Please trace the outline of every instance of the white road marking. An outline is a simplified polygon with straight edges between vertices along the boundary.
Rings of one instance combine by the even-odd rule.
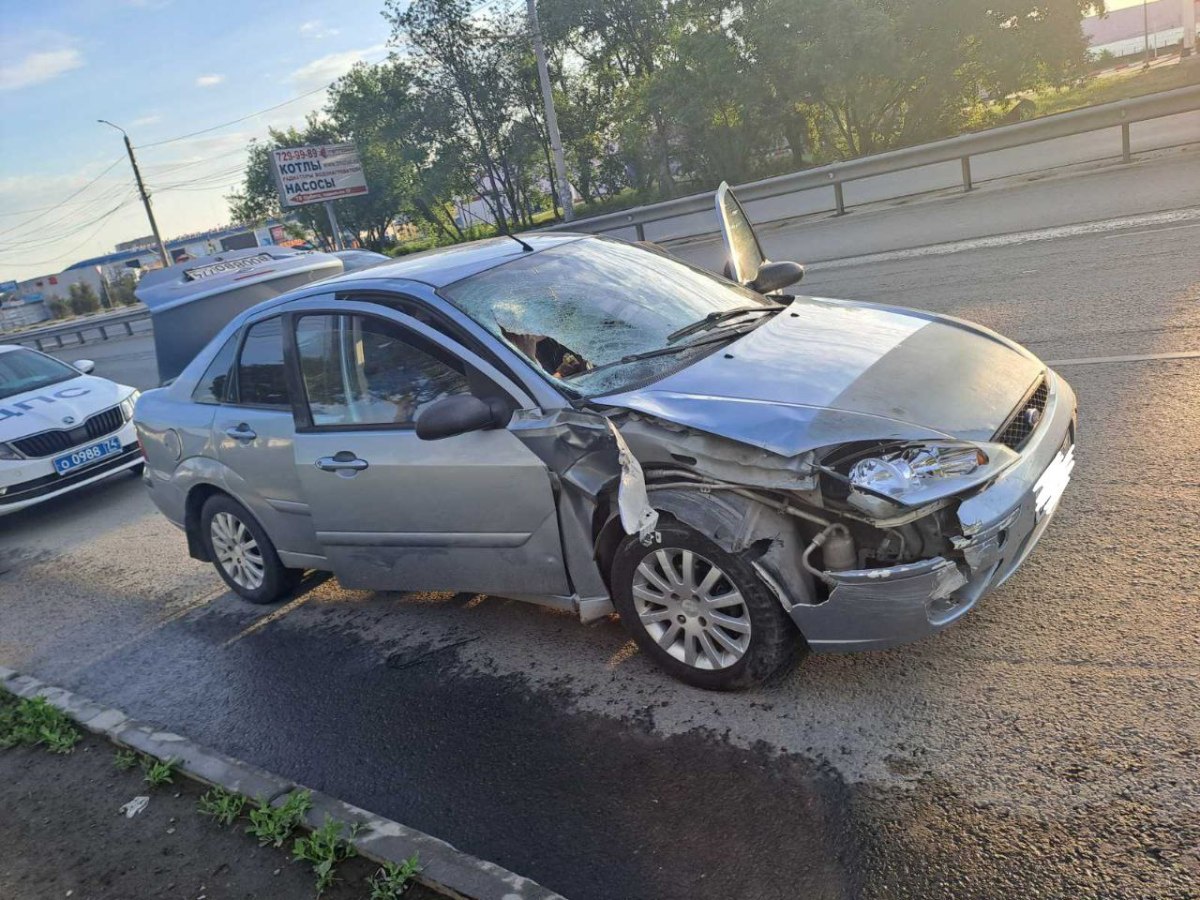
[[[1057,368],[1063,366],[1120,363],[1152,361],[1190,359],[1200,358],[1200,351],[1187,351],[1183,352],[1116,356],[1066,359],[1046,361],[1046,365]]]
[[[1179,223],[1200,223],[1200,207],[1143,214],[1097,221],[935,244],[907,249],[881,252],[812,263],[805,267],[810,271],[818,271],[922,257],[948,255],[975,250],[1001,248],[1029,243],[1114,232],[1123,232],[1155,225],[1170,225],[1188,227]]]

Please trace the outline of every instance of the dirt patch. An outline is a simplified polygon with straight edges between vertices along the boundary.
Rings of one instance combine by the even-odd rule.
[[[305,864],[291,861],[291,839],[281,849],[264,848],[243,831],[244,822],[223,829],[195,811],[201,787],[177,774],[174,785],[153,789],[142,783],[140,770],[120,771],[113,766],[114,746],[89,735],[68,755],[53,755],[41,749],[18,747],[0,753],[0,897],[40,900],[44,898],[186,898],[190,900],[315,897],[313,877]],[[364,859],[353,859],[338,868],[339,881],[321,897],[325,900],[365,900],[370,892],[365,880],[378,868]],[[128,819],[118,809],[135,796],[148,794],[152,798],[143,812]],[[405,894],[406,900],[433,900],[442,896],[416,884]]]

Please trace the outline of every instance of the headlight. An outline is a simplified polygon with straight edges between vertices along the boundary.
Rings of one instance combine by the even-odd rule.
[[[120,405],[126,421],[132,421],[137,400],[141,395],[140,391],[135,389],[126,399],[122,401]]]
[[[848,502],[871,515],[884,516],[896,514],[897,506],[915,507],[966,491],[986,482],[1018,459],[1016,452],[1000,444],[989,443],[982,446],[968,443],[931,441],[910,444],[900,448],[880,448],[880,452],[856,460],[847,472],[850,491]]]
[[[9,445],[0,441],[0,460],[17,460],[24,459]]]
[[[849,477],[852,484],[899,499],[904,495],[922,487],[931,479],[968,475],[988,463],[988,457],[981,449],[969,446],[919,446],[907,448],[899,452],[859,460],[850,468]]]

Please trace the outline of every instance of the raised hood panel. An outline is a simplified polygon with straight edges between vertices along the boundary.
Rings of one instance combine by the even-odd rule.
[[[7,441],[48,430],[76,427],[93,414],[116,405],[129,395],[133,389],[99,377],[82,375],[40,389],[0,399],[0,441]],[[72,418],[74,423],[64,423],[66,417]]]
[[[1045,368],[1024,350],[981,327],[924,313],[820,298],[797,298],[789,308],[722,350],[643,389],[603,398],[599,401],[633,409],[789,456],[846,440],[950,437],[978,441],[990,440]]]

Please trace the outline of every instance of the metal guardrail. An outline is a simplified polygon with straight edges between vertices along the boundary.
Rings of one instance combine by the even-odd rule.
[[[46,342],[50,343],[50,350],[87,343],[87,337],[90,333],[93,339],[108,340],[115,333],[119,335],[123,330],[125,335],[134,335],[134,323],[149,319],[150,311],[143,307],[123,312],[111,313],[44,327],[24,330],[10,335],[0,335],[0,342],[9,342],[35,346],[40,352],[47,349]],[[74,337],[70,344],[64,343],[63,337]]]
[[[960,161],[963,191],[973,190],[970,157],[1115,127],[1121,127],[1123,162],[1131,162],[1130,127],[1132,123],[1200,110],[1200,84],[1058,114],[924,144],[805,170],[736,186],[735,191],[742,202],[751,202],[814,189],[833,187],[835,211],[840,215],[847,210],[842,186],[848,182],[956,160]],[[552,226],[545,230],[598,233],[634,227],[638,240],[645,240],[645,225],[713,210],[714,192],[709,192]]]

